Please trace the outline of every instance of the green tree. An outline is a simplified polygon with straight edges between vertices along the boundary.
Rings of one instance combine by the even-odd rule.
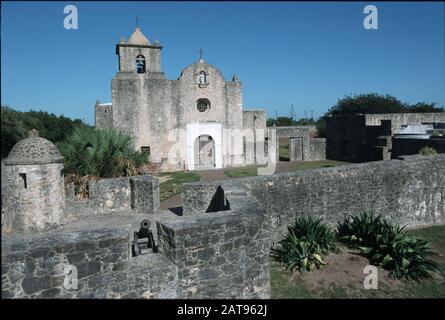
[[[99,129],[83,126],[75,129],[71,135],[58,145],[62,155],[65,157],[65,173],[72,174],[79,176],[114,177],[137,174],[137,168],[148,162],[148,154],[136,151],[131,137],[114,129]]]
[[[423,102],[412,105],[402,102],[393,96],[389,95],[382,95],[375,93],[370,93],[366,94],[361,94],[350,96],[346,96],[338,100],[338,103],[329,109],[326,115],[347,115],[362,114],[395,113],[426,112],[444,112],[443,108],[435,105],[437,103],[432,103],[428,104]]]
[[[66,136],[72,133],[75,128],[86,125],[79,119],[72,120],[64,116],[58,116],[42,111],[33,111],[21,112],[13,109],[7,106],[2,106],[1,109],[1,149],[2,158],[6,157],[14,145],[21,140],[27,137],[27,133],[32,129],[38,130],[40,136],[49,140],[55,143],[62,141]]]
[[[356,114],[399,113],[405,112],[408,106],[391,95],[381,95],[374,93],[370,93],[368,94],[363,94],[351,96],[346,96],[338,101],[333,107],[329,109],[327,115],[352,115]]]

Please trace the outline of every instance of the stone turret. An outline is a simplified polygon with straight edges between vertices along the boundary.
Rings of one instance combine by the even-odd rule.
[[[38,131],[33,129],[29,132],[29,137],[17,143],[12,149],[8,157],[4,162],[7,187],[2,210],[3,222],[2,229],[6,231],[22,231],[26,232],[41,231],[61,226],[65,220],[64,211],[65,203],[64,194],[63,163],[64,159],[55,145],[47,139],[39,137]]]

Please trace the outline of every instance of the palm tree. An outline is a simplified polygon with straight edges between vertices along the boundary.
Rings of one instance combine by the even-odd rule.
[[[98,129],[84,126],[78,128],[59,145],[60,152],[65,158],[65,172],[69,174],[74,174],[77,176],[91,176],[108,178],[111,177],[125,176],[137,174],[137,169],[144,164],[148,162],[148,154],[135,151],[132,139],[130,136],[114,129]]]

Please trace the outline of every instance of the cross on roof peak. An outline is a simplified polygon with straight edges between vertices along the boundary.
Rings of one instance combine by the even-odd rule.
[[[203,55],[204,51],[201,49],[198,50],[198,51],[200,55],[200,60],[203,60]]]
[[[139,28],[139,18],[138,17],[134,17],[133,20],[135,20],[136,24],[136,28]]]

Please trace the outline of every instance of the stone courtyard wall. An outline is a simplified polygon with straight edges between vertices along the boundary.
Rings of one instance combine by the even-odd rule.
[[[59,229],[37,233],[2,234],[2,297],[7,298],[270,298],[270,284],[269,253],[271,242],[265,213],[256,200],[240,188],[227,188],[225,193],[217,190],[205,190],[212,194],[216,192],[218,199],[228,197],[233,205],[227,210],[216,205],[211,207],[212,211],[180,217],[168,212],[158,212],[153,215],[125,210],[106,216],[102,215],[78,216],[70,223]],[[132,257],[131,246],[133,232],[138,230],[141,220],[148,218],[152,223],[152,230],[159,245],[159,252]],[[73,287],[70,274],[78,279],[77,287]]]
[[[158,233],[160,250],[178,269],[178,298],[270,298],[270,274],[269,265],[270,235],[263,211],[257,206],[247,211],[232,210],[220,212],[208,213],[197,216],[190,216],[163,222],[158,224]]]
[[[348,215],[357,214],[365,210],[386,216],[394,222],[413,226],[445,222],[445,154],[434,156],[408,156],[401,160],[391,160],[316,169],[299,172],[292,172],[273,175],[234,179],[230,183],[240,188],[245,188],[248,195],[252,195],[266,211],[267,222],[274,241],[278,240],[297,216],[308,215],[318,218],[323,218],[326,222],[334,224]],[[208,195],[199,194],[199,190],[204,191],[204,184],[184,184],[183,193],[191,195],[191,188],[197,192],[184,203],[184,208],[193,207],[197,210],[205,211],[208,206],[203,199],[209,199]],[[227,189],[228,182],[221,182],[222,189]],[[209,190],[213,191],[218,184],[213,182]]]
[[[75,197],[74,184],[72,183],[66,187],[66,211],[68,216],[99,214],[108,214],[125,210],[133,210],[136,212],[155,213],[159,208],[159,180],[148,175],[143,176],[125,177],[101,179],[95,182],[89,182],[89,198],[76,201]]]
[[[419,151],[424,147],[430,147],[435,149],[439,153],[445,153],[445,139],[436,139],[432,138],[428,139],[403,138],[398,138],[392,137],[392,147],[391,158],[395,158],[406,155],[412,155],[419,154]]]
[[[135,227],[143,217],[132,214],[125,216],[109,218],[105,220],[95,217],[76,222],[60,230],[40,233],[6,235],[2,235],[2,298],[160,298],[176,298],[176,267],[162,255],[156,254],[150,254],[143,256],[131,257],[129,238],[132,222]],[[75,266],[78,280],[77,286],[65,276],[71,273]]]

